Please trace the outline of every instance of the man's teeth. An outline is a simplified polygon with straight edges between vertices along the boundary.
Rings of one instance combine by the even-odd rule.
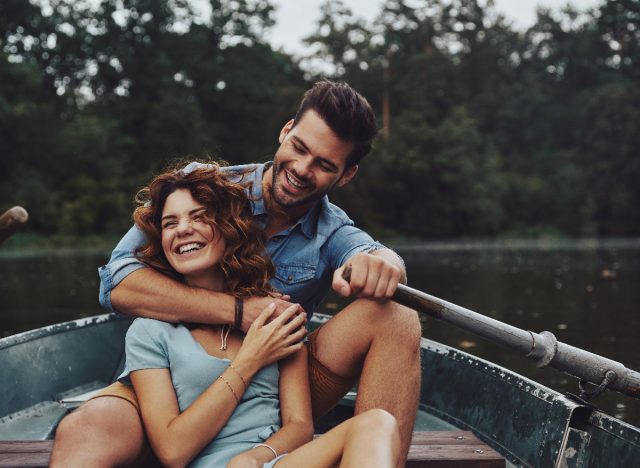
[[[193,251],[199,250],[203,248],[203,244],[197,243],[188,243],[190,244],[186,244],[179,247],[178,252],[181,254]]]
[[[289,174],[290,173],[285,173],[288,181],[294,187],[302,189],[307,187],[309,185],[307,184],[302,184],[298,182],[295,181]]]

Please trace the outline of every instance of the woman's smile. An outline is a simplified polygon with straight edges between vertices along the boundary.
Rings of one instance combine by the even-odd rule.
[[[184,276],[186,282],[194,286],[205,287],[212,289],[221,289],[223,275],[220,268],[220,263],[225,251],[226,243],[220,234],[216,232],[206,215],[206,207],[195,200],[188,189],[178,189],[169,195],[166,199],[162,213],[161,223],[162,229],[162,246],[166,259],[173,268]]]

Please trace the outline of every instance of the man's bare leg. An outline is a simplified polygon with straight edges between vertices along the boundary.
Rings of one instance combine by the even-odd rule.
[[[345,377],[361,374],[355,410],[357,414],[376,408],[381,408],[392,414],[398,420],[401,442],[401,459],[398,466],[404,466],[411,439],[418,403],[420,384],[420,360],[419,355],[421,331],[420,321],[415,311],[389,301],[382,303],[359,298],[320,328],[316,341],[316,358],[326,367],[338,375]]]
[[[124,399],[116,397],[105,396],[88,401],[77,410],[64,418],[58,427],[50,462],[50,467],[105,467],[124,466],[133,464],[141,455],[145,445],[145,438],[142,424],[137,411],[133,405]]]

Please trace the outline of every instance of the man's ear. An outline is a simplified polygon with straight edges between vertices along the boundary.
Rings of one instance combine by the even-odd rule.
[[[293,126],[294,122],[294,119],[291,119],[284,125],[280,132],[278,141],[281,145],[283,141],[284,141],[284,139],[289,132]]]
[[[337,183],[337,187],[341,187],[345,185],[354,177],[357,172],[358,168],[358,165],[354,165],[347,169]]]

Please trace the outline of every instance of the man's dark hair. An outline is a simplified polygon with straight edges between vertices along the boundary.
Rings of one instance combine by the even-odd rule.
[[[348,157],[345,169],[358,164],[361,159],[368,154],[371,149],[372,143],[378,131],[373,111],[367,100],[346,83],[340,83],[324,80],[315,83],[312,88],[305,92],[303,99],[295,116],[293,126],[297,124],[307,110],[313,110],[319,114],[324,121],[340,139],[354,144],[354,149]]]

